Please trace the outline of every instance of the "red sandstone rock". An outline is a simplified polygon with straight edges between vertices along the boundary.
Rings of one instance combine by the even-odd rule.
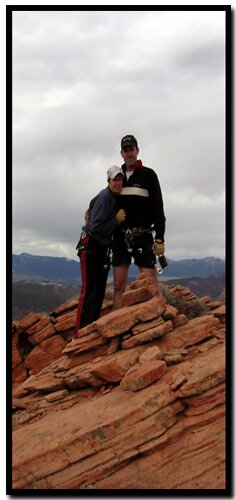
[[[48,338],[53,336],[56,332],[56,330],[53,325],[52,323],[47,323],[49,324],[36,333],[32,334],[28,336],[28,340],[32,345],[36,345],[41,343]],[[28,329],[27,332],[28,334]]]
[[[202,490],[211,491],[225,491],[225,469],[224,465],[225,457],[225,421],[221,408],[216,408],[200,416],[179,417],[173,424],[174,419],[172,415],[172,423],[163,435],[143,446],[139,445],[139,456],[134,460],[128,459],[127,464],[104,476],[102,481],[95,477],[91,487],[104,490],[109,489],[146,490],[189,491],[198,491]]]
[[[72,301],[62,305],[55,309],[51,315],[55,316],[59,316],[62,314],[76,309],[78,305],[78,298],[77,298]]]
[[[209,312],[211,313],[215,314],[213,315],[217,317],[225,316],[226,312],[226,308],[225,304],[219,306],[215,308],[213,308],[213,310]]]
[[[60,355],[61,355],[63,349],[66,343],[63,339],[58,336],[55,336],[46,340],[39,345],[33,348],[26,358],[25,365],[29,370],[30,375],[38,373],[41,370]]]
[[[31,326],[32,327],[27,328],[26,332],[28,336],[33,335],[39,332],[49,325],[51,325],[51,318],[48,316],[44,316],[38,321]]]
[[[48,374],[45,378],[29,377],[27,381],[26,381],[22,384],[22,388],[25,393],[32,393],[36,392],[49,393],[55,392],[61,390],[65,388],[65,384],[63,380],[52,376],[52,375]],[[22,396],[18,392],[18,397]]]
[[[211,337],[211,332],[212,328],[218,324],[218,320],[211,316],[201,316],[188,321],[187,324],[176,328],[173,332],[168,333],[163,337],[158,340],[158,345],[162,350],[175,347],[184,347],[193,345],[199,342],[204,339]]]
[[[107,353],[108,355],[114,353],[118,351],[120,347],[121,339],[118,337],[116,337],[111,340],[109,348],[107,349]]]
[[[109,357],[107,361],[103,360],[99,363],[94,364],[94,368],[92,368],[91,373],[99,377],[108,382],[119,382],[125,374],[130,368],[132,366],[138,361],[139,353],[138,349],[126,352],[121,352],[117,353],[111,357]]]
[[[150,276],[146,276],[144,273],[140,273],[136,278],[136,279],[132,281],[129,285],[129,288],[132,289],[137,289],[139,288],[148,286],[151,287],[154,285],[156,285],[156,280]]]
[[[48,365],[52,360],[51,356],[50,356],[42,350],[40,346],[35,346],[25,359],[25,365],[29,371],[30,375],[38,372]]]
[[[210,301],[211,300],[209,296],[202,296],[204,297],[200,297],[199,301],[200,299],[200,301],[206,303],[207,305]]]
[[[210,309],[215,309],[222,306],[223,305],[221,301],[218,300],[212,301],[210,299],[209,304]],[[224,310],[225,313],[225,306],[223,310]]]
[[[179,314],[174,318],[173,318],[172,322],[174,327],[177,327],[185,324],[189,321],[188,320],[185,314]]]
[[[182,385],[178,392],[178,397],[182,397],[189,396],[196,394],[196,385],[198,388],[198,393],[205,391],[212,388],[225,381],[225,346],[218,343],[213,351],[213,348],[200,356],[192,360],[190,367],[190,362],[186,362],[185,373],[189,373],[188,379],[185,384]]]
[[[135,306],[132,307],[134,307],[136,311],[135,319],[135,323],[148,321],[158,317],[162,315],[166,307],[164,299],[156,297],[153,297],[153,298],[146,302]]]
[[[121,382],[120,386],[122,390],[126,390],[139,391],[150,385],[158,380],[163,376],[167,369],[166,365],[167,364],[163,361],[154,360],[149,362],[143,363],[139,365],[136,365],[127,372]]]
[[[127,307],[117,310],[101,318],[95,322],[95,325],[100,334],[104,337],[109,338],[114,337],[121,334],[126,332],[132,328],[135,324],[139,322],[144,322],[156,318],[162,314],[165,308],[164,300],[154,297],[144,303],[142,303],[133,306]]]
[[[85,327],[83,327],[83,328],[79,330],[79,338],[81,338],[90,334],[94,332],[97,332],[96,327],[94,322],[90,324]]]
[[[49,338],[45,340],[41,343],[41,347],[43,351],[52,356],[52,359],[57,359],[61,354],[66,344],[66,342],[59,336],[61,335],[53,335],[55,336]]]
[[[45,399],[49,402],[51,403],[65,398],[69,393],[68,392],[65,388],[64,390],[57,391],[49,394],[47,395],[45,395]]]
[[[141,363],[145,363],[150,361],[162,359],[163,357],[163,355],[159,348],[160,347],[155,346],[147,348],[140,356],[139,359],[140,364]]]
[[[166,305],[163,315],[164,319],[166,320],[170,319],[171,320],[173,319],[177,316],[178,312],[178,311],[174,306],[167,304]]]
[[[79,353],[90,350],[91,349],[104,343],[104,339],[96,332],[95,331],[83,337],[79,337],[75,339],[71,343],[67,344],[63,352],[64,353],[72,355],[76,355]]]
[[[23,332],[26,330],[34,324],[41,319],[39,314],[35,313],[31,312],[33,313],[30,313],[18,323],[18,327],[17,328],[18,332]]]
[[[20,352],[20,350],[18,346],[19,338],[19,333],[17,332],[18,333],[14,333],[12,337],[12,368],[14,368],[22,363],[23,359],[23,357]]]
[[[56,331],[61,332],[72,329],[75,329],[76,323],[76,311],[72,311],[67,314],[63,314],[63,315],[58,317],[55,322],[55,327]]]
[[[168,354],[164,355],[164,359],[167,365],[176,364],[180,362],[184,359],[182,354],[180,353],[176,353],[172,354]]]
[[[170,322],[165,315],[166,305],[155,297],[134,306],[126,307],[119,311],[111,312],[82,331],[78,346],[88,345],[92,338],[103,338],[104,344],[84,352],[70,350],[68,343],[63,355],[60,351],[62,337],[58,334],[46,339],[29,352],[30,344],[24,344],[28,330],[20,338],[17,324],[13,333],[15,356],[15,370],[22,370],[28,361],[31,374],[33,366],[39,370],[43,359],[48,363],[39,371],[14,387],[13,413],[13,489],[20,489],[127,489],[207,489],[212,490],[225,488],[225,409],[224,405],[225,387],[225,344],[224,312],[217,319],[213,313],[189,321],[182,315],[174,316]],[[167,329],[161,337],[149,337],[146,344],[123,350],[124,342],[130,341],[160,327]],[[72,315],[68,313],[56,316],[55,324],[63,326],[62,334],[67,331]],[[190,300],[191,294],[182,287],[177,291]],[[140,289],[142,277],[135,284],[133,290]],[[129,382],[132,390],[122,390]],[[158,365],[161,378],[157,379]],[[160,356],[164,357],[164,361],[156,360]],[[173,330],[167,333],[170,324]],[[54,354],[59,358],[50,359]]]
[[[173,328],[172,321],[168,320],[170,321],[167,321],[162,324],[160,324],[155,327],[145,331],[130,338],[126,340],[122,341],[122,349],[126,349],[149,342],[152,340],[162,336],[163,335],[173,330]]]
[[[27,372],[26,367],[22,364],[23,365],[19,365],[13,369],[12,374],[12,382],[15,383],[20,383],[27,379]]]
[[[134,308],[137,306],[131,306],[130,308],[126,307],[113,312],[101,318],[95,322],[96,328],[99,331],[100,335],[106,338],[111,338],[116,336],[127,331],[132,327],[135,322],[135,313]]]
[[[158,317],[158,318],[152,321],[142,322],[144,323],[139,323],[132,327],[132,334],[135,335],[153,328],[158,326],[159,325],[164,323],[164,321],[162,317]]]
[[[132,289],[127,291],[123,294],[122,299],[123,306],[130,306],[147,300],[151,298],[155,295],[151,289],[150,291],[150,287],[141,287],[143,288],[139,288],[132,290]]]

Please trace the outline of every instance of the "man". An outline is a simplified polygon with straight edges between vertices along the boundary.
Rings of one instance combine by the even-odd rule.
[[[122,295],[125,289],[127,283],[129,264],[130,266],[132,256],[139,270],[147,276],[154,278],[156,285],[156,295],[162,296],[160,290],[155,269],[156,257],[164,254],[165,248],[164,243],[165,223],[165,219],[161,189],[157,175],[152,169],[142,165],[142,161],[137,159],[139,152],[138,142],[133,135],[127,135],[121,139],[121,155],[124,161],[122,168],[124,174],[123,187],[118,201],[119,207],[124,209],[126,214],[126,219],[115,232],[113,239],[113,261],[114,283],[114,296],[113,305],[114,309],[122,307]],[[155,242],[153,239],[153,232],[155,232]]]
[[[124,175],[122,169],[117,166],[111,166],[107,172],[107,178],[108,186],[99,193],[90,203],[86,216],[88,223],[82,228],[83,230],[80,240],[77,246],[81,266],[82,288],[78,305],[75,338],[79,337],[79,330],[85,326],[99,318],[105,293],[107,278],[110,266],[110,254],[112,235],[114,231],[125,219],[125,213],[123,209],[118,210],[117,205],[117,198],[121,191]]]

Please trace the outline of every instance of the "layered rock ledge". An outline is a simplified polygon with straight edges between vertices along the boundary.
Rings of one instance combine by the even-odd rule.
[[[206,313],[191,319],[167,301],[156,297],[152,281],[140,275],[124,294],[123,308],[112,312],[112,302],[105,302],[100,319],[81,330],[79,339],[72,343],[70,340],[74,332],[77,301],[66,304],[44,317],[33,313],[13,325],[13,490],[24,489],[60,490],[67,489],[209,489],[225,490],[225,306],[205,296],[200,303],[207,305]],[[168,288],[168,292],[189,302],[198,300],[189,290],[179,285]]]

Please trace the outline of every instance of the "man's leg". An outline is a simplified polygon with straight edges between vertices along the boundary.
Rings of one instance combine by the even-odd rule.
[[[129,265],[123,265],[119,266],[113,267],[114,281],[114,289],[113,304],[113,308],[114,310],[122,307],[122,294],[124,293],[127,283]]]
[[[142,267],[139,266],[139,268],[140,272],[144,274],[145,276],[153,278],[154,281],[156,286],[156,296],[162,298],[163,298],[163,296],[161,292],[157,276],[156,270],[152,268],[148,268]]]
[[[138,267],[141,273],[148,277],[153,279],[153,283],[155,284],[156,292],[157,297],[163,298],[159,285],[157,273],[155,267],[156,261],[156,257],[153,253],[152,247],[153,245],[153,238],[152,234],[144,234],[144,235],[136,239],[136,242],[134,250],[134,262]]]

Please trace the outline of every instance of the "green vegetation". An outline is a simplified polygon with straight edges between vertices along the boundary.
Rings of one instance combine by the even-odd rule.
[[[185,314],[188,319],[192,319],[199,316],[202,316],[209,313],[209,309],[207,305],[198,299],[189,300],[185,300],[182,298],[175,297],[177,296],[169,290],[167,286],[161,284],[161,291],[167,303],[177,308],[180,313]]]

